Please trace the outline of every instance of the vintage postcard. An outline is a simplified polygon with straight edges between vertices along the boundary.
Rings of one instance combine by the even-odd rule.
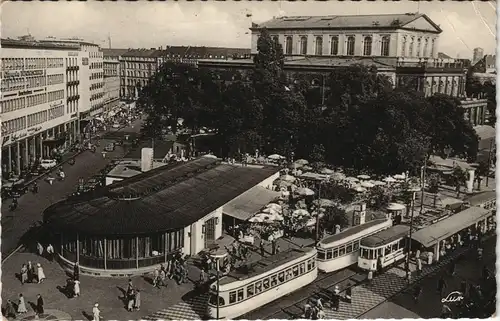
[[[496,303],[496,128],[496,2],[330,1],[234,1],[136,1],[36,2],[4,1],[1,8],[1,86],[0,90],[2,314],[6,320],[130,320],[487,318],[495,312]]]

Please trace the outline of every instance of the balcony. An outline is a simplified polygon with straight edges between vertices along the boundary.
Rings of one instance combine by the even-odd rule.
[[[73,81],[69,81],[67,82],[67,86],[76,86],[80,84],[80,81],[79,80],[75,80]]]
[[[78,95],[68,96],[67,98],[68,103],[70,101],[74,101],[79,99],[80,97],[80,95],[76,94]]]
[[[67,66],[67,71],[75,71],[79,70],[79,66]]]

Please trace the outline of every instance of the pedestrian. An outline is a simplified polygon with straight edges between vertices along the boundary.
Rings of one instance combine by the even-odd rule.
[[[274,238],[271,242],[272,248],[272,255],[275,255],[276,253],[276,242]]]
[[[428,253],[427,259],[427,263],[428,265],[432,265],[433,261],[433,259],[434,253],[430,251]]]
[[[153,273],[153,287],[157,287],[158,285],[159,277],[160,273],[158,268],[155,268],[155,269]]]
[[[304,318],[306,319],[310,319],[311,315],[311,308],[312,310],[311,302],[308,300],[304,306]]]
[[[478,260],[482,260],[483,255],[483,251],[482,247],[479,246],[477,249],[477,254]]]
[[[276,254],[281,252],[280,246],[279,243],[276,247]]]
[[[73,279],[75,280],[79,280],[80,271],[79,262],[75,262],[73,269]]]
[[[345,293],[345,299],[347,303],[351,304],[352,302],[352,288],[350,283],[348,283],[347,286]]]
[[[316,306],[321,310],[323,310],[324,307],[322,302],[321,298],[318,298],[316,302]]]
[[[453,275],[454,277],[456,270],[455,272],[456,268],[456,262],[454,261],[452,261],[450,265],[450,271],[449,271],[452,277]]]
[[[129,294],[133,292],[133,288],[132,279],[128,279],[128,285],[126,293],[128,297],[128,295],[131,295]]]
[[[265,257],[265,250],[263,240],[261,240],[260,245],[260,252],[262,257]]]
[[[417,258],[417,274],[419,277],[422,273],[422,262],[420,258],[421,257]]]
[[[36,181],[35,181],[33,185],[33,186],[32,190],[33,194],[37,194],[38,192],[38,185]]]
[[[165,270],[160,270],[160,276],[159,274],[160,282],[158,288],[161,284],[161,286],[165,286],[167,285],[166,282],[166,277],[167,279],[166,275]]]
[[[206,281],[206,274],[204,270],[202,269],[201,268],[200,274],[200,278],[199,280],[201,284],[204,284]]]
[[[20,272],[21,278],[21,283],[24,284],[28,282],[28,269],[26,265],[27,264],[23,264],[23,265]]]
[[[37,248],[39,255],[39,256],[43,256],[44,249],[42,245],[39,243],[37,243]]]
[[[414,299],[416,303],[417,301],[417,304],[422,291],[422,289],[420,285],[417,285],[414,289]]]
[[[28,281],[29,283],[33,283],[34,278],[35,274],[35,270],[33,265],[31,261],[28,261],[27,269],[28,277]]]
[[[100,311],[98,307],[99,307],[99,304],[97,303],[96,302],[93,308],[93,321],[100,321]]]
[[[140,291],[138,288],[135,293],[134,305],[134,309],[137,311],[141,310],[140,309],[141,302]]]
[[[443,276],[440,276],[439,280],[438,281],[437,288],[437,292],[440,293],[441,296],[443,296],[443,291],[444,291],[446,287],[446,283]]]
[[[43,314],[44,312],[44,301],[40,294],[37,295],[36,313],[38,315]]]
[[[80,295],[80,282],[79,280],[75,280],[74,283],[73,289],[74,295],[74,297],[79,297]]]
[[[19,296],[17,312],[21,314],[26,313],[28,312],[26,306],[24,298],[22,294],[19,294]]]
[[[37,273],[38,283],[39,283],[43,282],[46,277],[44,273],[44,271],[40,263],[37,263]]]
[[[420,248],[419,250],[418,248],[415,254],[415,258],[418,259],[420,258],[421,254]]]
[[[374,271],[370,270],[368,272],[368,283],[371,284],[372,282],[373,276],[373,272]]]
[[[134,289],[132,289],[127,296],[128,302],[127,309],[130,313],[131,312],[133,311],[133,307],[135,298],[135,293]]]
[[[5,310],[5,316],[11,318],[9,317],[16,318],[16,313],[15,309],[11,300],[7,300],[7,302]]]
[[[54,250],[53,246],[49,243],[49,245],[48,245],[46,250],[49,261],[53,261],[54,251]]]
[[[182,274],[182,283],[188,283],[188,270],[186,265],[184,265],[181,270]]]
[[[338,286],[335,286],[334,291],[332,298],[332,308],[336,310],[334,311],[338,311],[340,303],[340,291]]]

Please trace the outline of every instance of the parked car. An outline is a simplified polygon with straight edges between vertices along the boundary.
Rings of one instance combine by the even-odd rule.
[[[111,144],[106,145],[104,149],[105,151],[109,152],[114,151],[115,147],[114,143],[109,143]]]
[[[52,159],[42,159],[40,163],[40,167],[41,167],[46,170],[54,167],[58,165],[57,164],[56,160]]]

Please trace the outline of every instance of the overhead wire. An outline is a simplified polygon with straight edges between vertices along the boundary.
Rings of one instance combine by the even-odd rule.
[[[451,27],[457,38],[470,52],[471,50],[471,49],[463,40],[459,35],[454,26],[443,11],[442,7],[441,9],[440,7],[441,14],[442,12],[444,16],[448,23]]]
[[[469,2],[471,3],[473,7],[476,14],[477,15],[479,16],[482,22],[488,30],[493,37],[496,38],[495,34],[491,29],[484,19],[482,15],[475,5],[474,1]]]

